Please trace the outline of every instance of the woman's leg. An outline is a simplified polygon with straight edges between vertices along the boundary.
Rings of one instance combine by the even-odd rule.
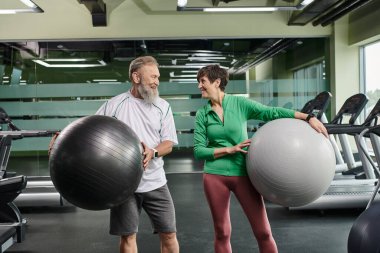
[[[236,180],[234,188],[232,190],[240,203],[249,221],[254,234],[258,242],[260,252],[265,253],[278,253],[276,244],[272,235],[270,224],[267,215],[263,199],[262,197],[252,185],[248,177],[234,177]]]
[[[208,174],[204,174],[203,179],[204,186],[204,190],[211,212],[214,224],[214,245],[215,253],[232,253],[230,241],[231,233],[231,228],[229,208],[230,198],[230,191],[226,184],[227,177],[216,175]]]

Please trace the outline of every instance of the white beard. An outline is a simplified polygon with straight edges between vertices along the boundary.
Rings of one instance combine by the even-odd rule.
[[[158,97],[159,95],[158,90],[156,89],[152,89],[148,87],[147,88],[144,84],[140,83],[137,88],[140,94],[143,98],[146,103],[154,103]]]

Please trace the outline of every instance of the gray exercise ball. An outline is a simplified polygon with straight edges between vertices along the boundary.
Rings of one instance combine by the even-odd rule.
[[[315,200],[326,192],[334,176],[336,163],[335,156],[332,146],[328,139],[322,134],[317,132],[307,123],[301,120],[285,118],[287,119],[278,119],[267,123],[258,130],[253,137],[247,156],[247,171],[250,179],[253,185],[264,198],[272,202],[283,206],[290,207],[303,206]]]

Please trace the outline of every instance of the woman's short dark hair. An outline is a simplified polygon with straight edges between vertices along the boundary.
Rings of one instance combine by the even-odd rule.
[[[202,77],[207,77],[211,83],[218,79],[218,77],[221,81],[220,86],[219,86],[222,91],[224,91],[229,79],[229,75],[227,70],[222,68],[218,65],[210,65],[203,67],[198,71],[197,75],[197,79],[198,83],[199,81]]]

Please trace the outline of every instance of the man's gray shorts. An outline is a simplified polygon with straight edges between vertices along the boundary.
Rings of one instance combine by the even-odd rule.
[[[139,220],[142,208],[147,213],[150,219],[154,233],[167,233],[176,232],[176,228],[175,211],[173,201],[167,185],[165,185],[157,189],[149,192],[140,193],[136,193],[127,199],[127,201],[122,204],[111,209],[110,222],[110,234],[115,235],[130,235],[138,232]]]

